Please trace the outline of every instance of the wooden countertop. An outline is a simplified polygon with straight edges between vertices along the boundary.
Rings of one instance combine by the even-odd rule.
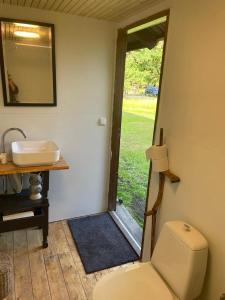
[[[69,169],[69,166],[63,158],[61,157],[59,161],[56,164],[50,165],[37,166],[33,166],[23,167],[17,166],[11,162],[9,162],[6,164],[0,164],[0,175],[5,175],[21,173],[28,173],[44,171],[59,170],[64,170]]]

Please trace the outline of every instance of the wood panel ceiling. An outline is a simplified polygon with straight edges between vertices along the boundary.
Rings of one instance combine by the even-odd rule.
[[[40,9],[60,12],[68,14],[90,17],[101,19],[109,21],[113,21],[118,22],[124,20],[124,19],[144,10],[148,7],[152,6],[165,0],[0,0],[0,3],[2,3],[20,6],[36,8]]]

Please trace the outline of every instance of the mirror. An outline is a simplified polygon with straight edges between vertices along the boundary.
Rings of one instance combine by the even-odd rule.
[[[4,103],[5,106],[56,106],[56,85],[55,62],[54,29],[54,25],[50,24],[23,21],[19,20],[1,19],[0,20],[0,57],[2,84],[3,89]]]

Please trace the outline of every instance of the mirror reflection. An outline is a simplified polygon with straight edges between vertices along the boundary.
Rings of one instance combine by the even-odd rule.
[[[4,99],[5,105],[56,105],[55,84],[54,52],[53,45],[53,25],[45,25],[26,23],[18,21],[15,22],[3,20],[1,24],[2,60],[1,64],[2,72]]]

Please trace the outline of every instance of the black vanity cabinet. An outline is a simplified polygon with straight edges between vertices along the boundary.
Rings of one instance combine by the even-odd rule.
[[[14,194],[10,195],[0,194],[0,233],[22,229],[33,227],[37,227],[42,229],[43,233],[43,248],[46,248],[48,245],[48,229],[49,203],[48,199],[49,181],[49,171],[54,170],[62,170],[70,168],[65,161],[62,159],[54,165],[48,166],[24,167],[18,167],[10,163],[4,165],[0,165],[0,176],[2,176],[19,173],[40,173],[42,180],[42,198],[38,200],[31,200],[28,193]],[[3,220],[3,216],[15,214],[29,211],[33,211],[34,216],[4,221]]]

